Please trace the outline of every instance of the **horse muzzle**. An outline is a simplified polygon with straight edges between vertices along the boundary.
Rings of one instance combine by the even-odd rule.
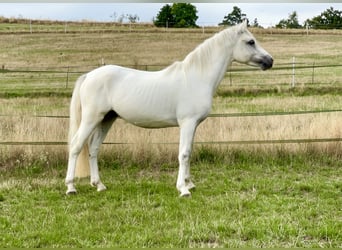
[[[273,64],[273,58],[270,56],[264,56],[260,59],[262,60],[259,60],[258,64],[259,64],[262,70],[266,70],[272,68]]]

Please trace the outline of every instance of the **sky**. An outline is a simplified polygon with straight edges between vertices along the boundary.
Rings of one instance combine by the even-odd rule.
[[[166,3],[111,3],[107,2],[97,3],[92,2],[84,3],[73,2],[69,3],[25,3],[21,2],[13,3],[0,3],[0,16],[7,17],[21,17],[31,19],[45,19],[54,20],[77,21],[85,20],[100,21],[113,21],[112,17],[115,12],[118,17],[122,14],[127,14],[138,15],[141,22],[151,22],[153,18]],[[286,19],[292,11],[297,11],[299,22],[302,24],[307,19],[321,14],[322,12],[331,7],[338,10],[342,10],[342,3],[262,3],[246,2],[234,3],[193,3],[197,9],[199,18],[196,23],[201,26],[215,26],[223,20],[224,16],[231,12],[234,6],[238,6],[251,22],[257,17],[258,23],[264,27],[268,27],[276,25],[282,19]]]

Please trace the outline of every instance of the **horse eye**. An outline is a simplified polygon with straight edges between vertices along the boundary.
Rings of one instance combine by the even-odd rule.
[[[250,40],[246,43],[251,46],[255,45],[255,41],[254,40]]]

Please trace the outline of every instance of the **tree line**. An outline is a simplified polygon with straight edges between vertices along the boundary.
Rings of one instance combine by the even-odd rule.
[[[198,18],[197,14],[197,10],[195,6],[189,3],[174,3],[171,5],[167,4],[162,7],[157,15],[153,20],[154,25],[158,27],[165,27],[186,28],[199,27],[196,23]],[[319,15],[305,21],[303,25],[300,24],[298,20],[298,15],[296,11],[293,11],[286,19],[282,19],[274,27],[284,29],[289,28],[300,29],[300,28],[323,29],[342,29],[342,11],[336,10],[332,7],[330,7]],[[249,26],[263,28],[258,22],[257,17],[251,22],[238,6],[234,6],[232,11],[226,15],[218,25],[224,25],[231,26],[240,23],[246,19]]]

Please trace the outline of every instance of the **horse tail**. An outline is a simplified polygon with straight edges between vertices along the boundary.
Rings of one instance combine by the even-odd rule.
[[[80,99],[80,88],[86,77],[86,75],[81,75],[76,82],[73,92],[70,107],[70,113],[69,134],[68,139],[69,151],[70,153],[70,146],[72,141],[74,137],[77,132],[81,122],[82,116],[82,109]],[[80,178],[89,176],[90,172],[89,159],[89,152],[88,143],[85,144],[80,153],[77,160],[76,166],[76,170],[75,175]]]

